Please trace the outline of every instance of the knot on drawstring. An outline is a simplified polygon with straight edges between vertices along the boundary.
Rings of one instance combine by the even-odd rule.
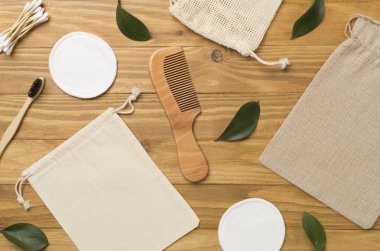
[[[29,200],[25,200],[24,198],[20,197],[18,197],[17,200],[19,203],[19,204],[23,205],[23,206],[26,211],[30,209],[31,208],[31,204]]]
[[[123,105],[113,111],[116,113],[121,114],[127,114],[125,115],[131,114],[134,112],[135,108],[133,104],[133,102],[135,102],[140,94],[141,94],[141,90],[138,88],[136,87],[132,89],[132,93],[128,98]],[[121,111],[127,107],[128,106],[132,107],[130,109],[126,111]]]
[[[287,58],[282,58],[277,61],[267,61],[262,59],[253,51],[251,51],[249,55],[247,56],[249,56],[256,59],[259,62],[264,65],[276,67],[282,70],[285,70],[291,63],[289,59]]]
[[[23,176],[16,182],[15,187],[15,192],[17,196],[17,200],[19,204],[23,205],[23,206],[26,211],[30,209],[31,208],[31,204],[29,200],[25,200],[22,193],[22,187],[24,183],[31,175],[31,174]]]
[[[277,61],[268,61],[264,60],[257,55],[253,50],[248,47],[250,46],[244,43],[240,42],[241,43],[237,43],[234,48],[238,48],[236,49],[242,56],[246,57],[250,57],[254,58],[260,63],[264,65],[271,66],[284,70],[291,64],[290,60],[287,58],[282,58]]]
[[[138,88],[136,87],[132,89],[132,93],[129,98],[131,101],[136,101],[138,97],[141,93],[141,90]]]
[[[291,65],[291,63],[289,59],[287,58],[282,58],[279,60],[280,66],[279,64],[280,68],[281,69],[283,70],[287,68],[287,66]]]

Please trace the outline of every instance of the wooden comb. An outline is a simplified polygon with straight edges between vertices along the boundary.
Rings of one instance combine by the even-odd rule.
[[[176,141],[179,160],[182,173],[186,179],[192,182],[197,182],[203,180],[208,174],[208,165],[204,155],[201,150],[193,134],[193,125],[196,118],[201,112],[200,105],[192,81],[184,53],[183,48],[167,48],[159,50],[152,55],[150,62],[150,72],[153,84],[169,119]]]

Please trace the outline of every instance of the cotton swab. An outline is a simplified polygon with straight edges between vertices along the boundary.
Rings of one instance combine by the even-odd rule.
[[[4,52],[9,56],[18,40],[19,40],[25,35],[32,29],[36,26],[47,21],[48,21],[48,14],[47,12],[42,15],[43,16],[39,15],[34,18],[34,22],[28,26],[24,28],[20,35],[4,48],[3,49]]]
[[[0,54],[4,52],[8,56],[10,56],[12,52],[18,41],[26,35],[30,31],[38,25],[48,21],[48,14],[41,6],[44,2],[41,0],[35,0],[26,3],[21,14],[19,16],[16,22],[10,27],[4,31],[0,33]]]

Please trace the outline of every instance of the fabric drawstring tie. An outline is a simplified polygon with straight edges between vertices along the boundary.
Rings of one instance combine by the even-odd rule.
[[[291,65],[291,63],[289,59],[287,58],[281,58],[280,60],[271,62],[270,61],[266,61],[260,58],[256,53],[252,51],[249,55],[250,57],[254,58],[259,62],[264,65],[277,67],[283,70],[284,70],[288,67],[287,66]]]
[[[31,175],[30,174],[28,175],[23,175],[16,183],[15,188],[15,192],[17,196],[17,200],[19,204],[23,205],[23,206],[26,211],[30,209],[31,207],[30,201],[29,200],[25,200],[22,193],[22,189],[23,185],[25,182]]]
[[[118,108],[114,110],[115,113],[127,115],[132,114],[135,110],[135,106],[134,108],[133,102],[135,102],[140,94],[141,94],[141,90],[140,89],[135,87],[135,88],[132,89],[132,93],[128,98],[123,105]],[[128,106],[130,106],[130,109],[126,111],[121,111],[127,107]]]
[[[23,173],[22,175],[17,181],[15,185],[15,192],[17,196],[17,200],[19,204],[23,206],[26,211],[30,209],[31,208],[31,204],[29,200],[25,200],[23,196],[23,186],[28,179],[33,175],[34,171],[28,171],[27,173]],[[135,106],[134,108],[133,102],[135,102],[141,93],[140,89],[136,87],[132,89],[132,93],[127,99],[123,105],[113,111],[118,114],[123,114],[127,115],[132,114],[135,110]],[[127,107],[127,106],[131,106],[129,110],[123,111],[121,111]]]
[[[353,33],[352,24],[354,20],[355,22],[358,18],[362,18],[370,22],[375,24],[379,24],[380,26],[380,22],[376,21],[369,17],[362,14],[357,14],[353,16],[352,16],[348,21],[346,25],[345,32],[345,34],[347,38],[351,38]]]
[[[367,18],[363,15],[359,14],[352,16],[348,21],[346,25],[345,32],[345,34],[347,38],[351,38],[353,32],[352,27],[352,22],[359,18]]]

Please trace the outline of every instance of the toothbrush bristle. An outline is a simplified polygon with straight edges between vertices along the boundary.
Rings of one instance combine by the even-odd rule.
[[[37,94],[39,94],[43,84],[43,81],[40,79],[36,79],[33,83],[29,90],[28,95],[30,98],[34,98]]]

